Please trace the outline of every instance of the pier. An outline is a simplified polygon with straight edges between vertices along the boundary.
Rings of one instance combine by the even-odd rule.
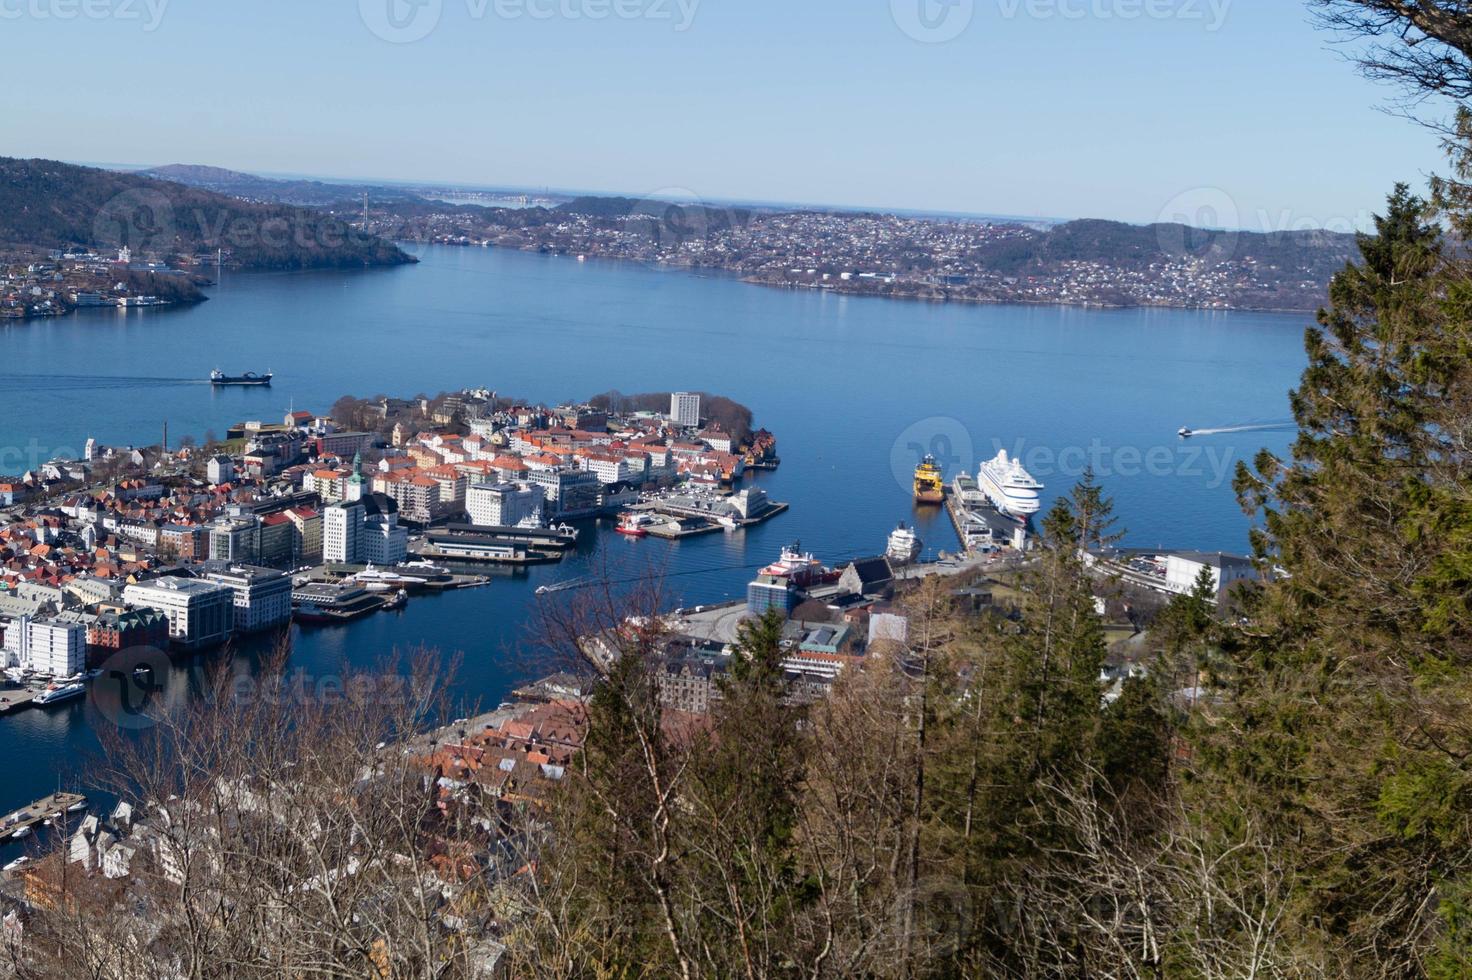
[[[6,690],[0,691],[0,716],[32,706],[37,693],[26,688],[18,690]]]
[[[56,793],[0,818],[0,842],[29,837],[34,828],[45,823],[85,809],[87,802],[86,797],[76,793]]]

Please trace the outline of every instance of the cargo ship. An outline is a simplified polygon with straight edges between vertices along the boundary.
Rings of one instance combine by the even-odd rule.
[[[934,456],[927,454],[914,472],[914,496],[916,503],[937,504],[944,502],[944,486],[942,473]]]
[[[253,372],[248,372],[239,376],[229,376],[217,369],[211,372],[210,377],[211,384],[217,386],[270,386],[273,374],[269,371],[262,375],[258,375]]]

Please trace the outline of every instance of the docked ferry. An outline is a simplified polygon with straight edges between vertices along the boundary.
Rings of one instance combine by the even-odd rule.
[[[262,375],[258,375],[253,372],[248,372],[239,376],[228,376],[216,368],[210,374],[210,381],[213,386],[270,386],[274,374],[269,371]]]
[[[34,699],[34,703],[38,706],[47,706],[76,698],[85,694],[86,688],[80,681],[61,685],[52,685]]]
[[[923,543],[914,530],[902,522],[890,535],[887,544],[886,556],[892,563],[905,565],[914,562],[922,553]]]
[[[995,459],[980,463],[976,479],[978,487],[1000,512],[1019,520],[1025,520],[1040,510],[1041,504],[1038,494],[1045,486],[1029,474],[1019,461],[1009,456],[1006,450],[1001,450]]]
[[[791,579],[797,585],[804,588],[836,582],[842,573],[826,567],[810,553],[802,553],[800,541],[792,546],[783,548],[779,560],[762,569],[761,574]]]
[[[934,456],[927,454],[914,472],[914,498],[918,503],[937,504],[944,502],[944,486],[942,472]]]

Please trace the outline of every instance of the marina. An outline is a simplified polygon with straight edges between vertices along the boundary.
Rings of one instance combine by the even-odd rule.
[[[0,842],[21,840],[31,837],[36,828],[65,820],[69,816],[80,812],[87,807],[87,797],[74,793],[55,793],[0,818]]]

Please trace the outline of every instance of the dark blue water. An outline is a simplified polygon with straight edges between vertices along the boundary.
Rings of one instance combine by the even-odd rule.
[[[1054,496],[1090,461],[1115,502],[1130,544],[1242,551],[1248,525],[1230,490],[1231,467],[1263,447],[1284,451],[1291,433],[1259,429],[1180,441],[1175,430],[1283,420],[1287,393],[1302,369],[1303,316],[1152,310],[1105,311],[1042,307],[930,305],[761,288],[723,278],[493,250],[426,248],[417,266],[369,272],[226,276],[207,304],[180,310],[101,312],[0,327],[0,473],[15,473],[55,455],[78,455],[89,435],[106,444],[156,443],[166,420],[172,437],[224,432],[233,421],[280,418],[290,407],[325,412],[342,393],[410,395],[473,386],[549,403],[605,391],[708,390],[738,399],[778,436],[783,467],[759,479],[774,498],[792,502],[791,512],[758,529],[673,543],[588,531],[574,561],[498,579],[485,588],[413,600],[404,612],[299,634],[291,663],[316,678],[345,660],[363,665],[421,646],[464,655],[456,689],[466,700],[492,704],[544,665],[525,637],[539,584],[583,576],[606,564],[622,576],[652,565],[666,570],[673,598],[694,604],[738,594],[751,573],[795,537],[830,562],[880,550],[897,520],[916,521],[930,549],[955,547],[954,533],[938,511],[914,511],[908,481],[918,453],[935,451],[953,472],[1003,448],[1019,453]],[[45,794],[95,747],[86,703],[0,719],[0,810]],[[199,381],[212,369],[275,371],[275,388],[215,390]]]

